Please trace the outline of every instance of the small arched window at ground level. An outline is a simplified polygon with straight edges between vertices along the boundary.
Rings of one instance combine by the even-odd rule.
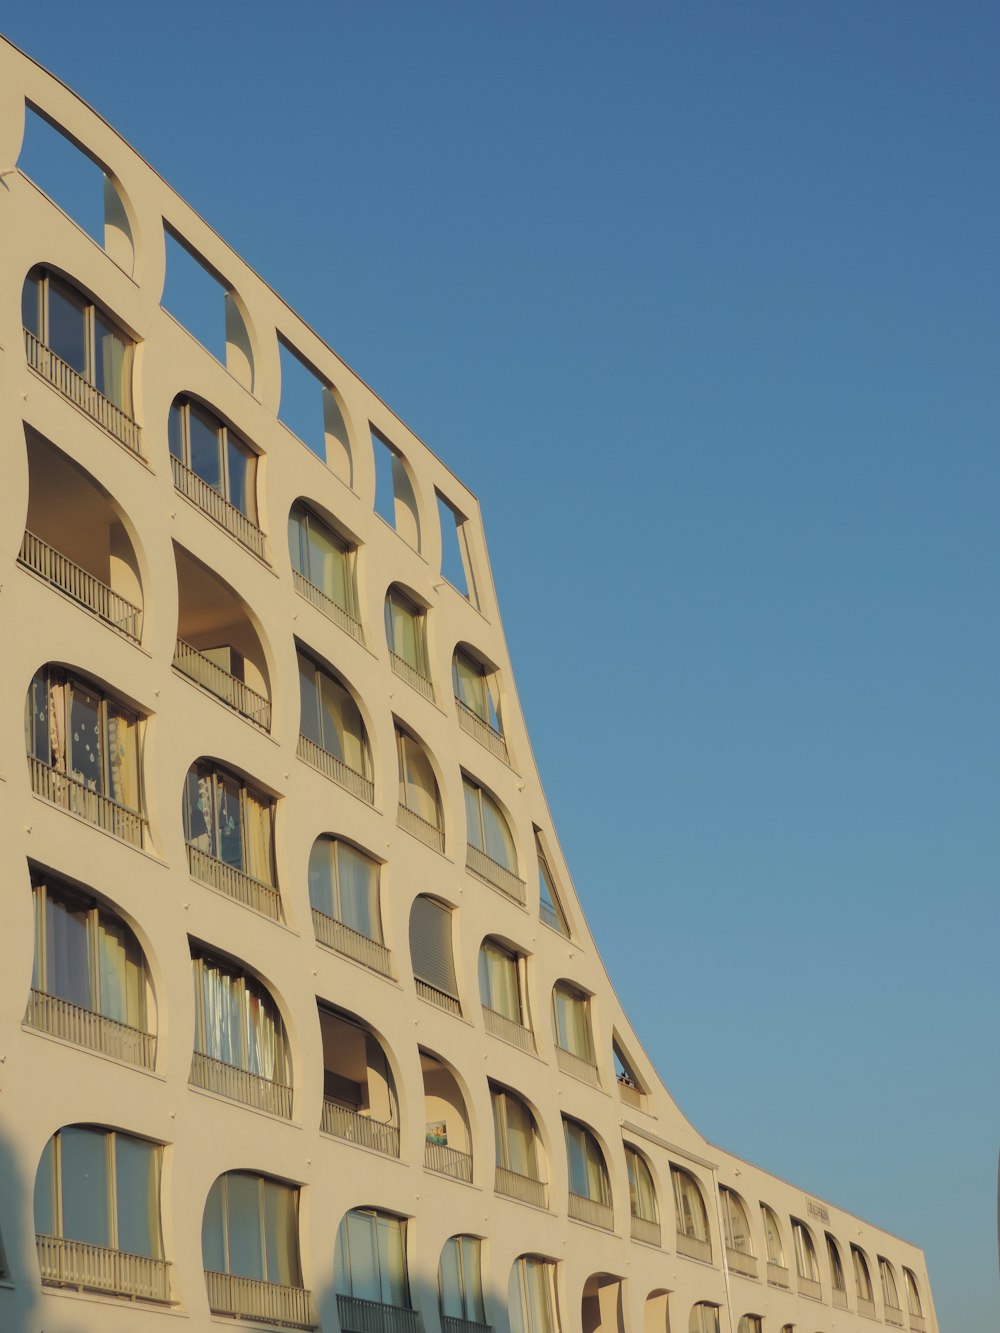
[[[344,1302],[361,1301],[409,1309],[410,1301],[406,1256],[406,1218],[373,1209],[353,1209],[341,1221],[337,1236],[335,1256],[334,1289],[337,1295],[341,1327],[347,1329],[357,1328],[356,1317],[366,1312]],[[361,1327],[371,1326],[366,1321]]]
[[[471,1324],[486,1325],[486,1318],[482,1284],[481,1256],[482,1242],[477,1236],[459,1235],[448,1238],[442,1250],[438,1273],[440,1312],[443,1318],[459,1320]]]
[[[299,1189],[294,1185],[252,1172],[230,1171],[216,1178],[205,1204],[202,1227],[202,1250],[209,1306],[212,1312],[308,1328],[313,1322],[310,1293],[303,1289],[299,1244]]]
[[[508,1311],[511,1333],[559,1333],[560,1327],[555,1284],[556,1265],[551,1261],[535,1255],[524,1255],[517,1259],[512,1267],[508,1287]]]
[[[762,1333],[762,1320],[760,1316],[752,1314],[745,1314],[740,1318],[738,1326],[738,1333]]]
[[[689,1333],[720,1333],[719,1306],[710,1303],[700,1302],[692,1307],[688,1325]]]

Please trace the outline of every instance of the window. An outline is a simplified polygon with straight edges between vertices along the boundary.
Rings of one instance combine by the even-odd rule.
[[[40,881],[34,885],[35,942],[32,984],[27,1020],[33,1026],[111,1056],[152,1068],[155,1041],[147,1032],[147,975],[144,955],[132,931],[120,919],[88,897],[54,882]]]
[[[429,759],[419,742],[397,725],[395,730],[397,749],[399,791],[398,801],[404,827],[438,850],[444,848],[443,821],[438,785]]]
[[[499,735],[504,734],[498,706],[499,700],[495,683],[495,677],[484,665],[462,649],[456,649],[453,658],[453,682],[454,694],[460,705]]]
[[[183,397],[175,400],[170,409],[168,424],[169,453],[188,473],[192,473],[252,522],[256,523],[256,505],[255,484],[257,455],[223,421],[201,404]],[[196,492],[189,497],[201,502]]]
[[[672,1165],[671,1172],[676,1212],[678,1252],[701,1258],[711,1258],[709,1225],[702,1192],[694,1177],[684,1170]]]
[[[530,1026],[522,994],[520,971],[520,961],[517,955],[493,939],[486,939],[480,948],[478,970],[481,1001],[484,1008],[525,1029]]]
[[[590,1020],[589,997],[566,982],[559,982],[553,989],[553,1030],[556,1046],[563,1051],[568,1052],[591,1066],[595,1064]]]
[[[658,1223],[658,1214],[655,1189],[649,1167],[644,1157],[632,1145],[625,1144],[625,1151],[630,1200],[630,1213],[633,1218],[653,1223]]]
[[[613,1061],[616,1081],[621,1098],[630,1104],[641,1107],[644,1103],[645,1091],[634,1072],[631,1062],[625,1054],[616,1035],[612,1043]]]
[[[796,1259],[796,1266],[799,1279],[819,1287],[820,1281],[819,1267],[814,1243],[809,1230],[804,1223],[793,1218],[792,1223],[793,1237]]]
[[[430,677],[426,640],[426,612],[394,585],[386,594],[384,609],[386,637],[394,670],[426,696]],[[412,672],[420,679],[412,680]]]
[[[346,1214],[338,1230],[335,1258],[335,1290],[338,1296],[406,1308],[410,1306],[406,1259],[406,1220],[377,1210],[355,1209]],[[341,1317],[342,1327],[355,1327],[354,1322]]]
[[[491,870],[494,866],[512,876],[517,874],[517,859],[514,841],[506,820],[495,800],[478,784],[463,775],[463,784],[467,822],[467,840],[475,855],[469,864],[472,869],[497,887],[508,882],[505,876],[496,874]]]
[[[31,762],[33,790],[135,845],[142,845],[144,821],[140,813],[141,791],[139,755],[139,716],[97,687],[50,664],[35,673],[27,694],[25,716],[26,750]]]
[[[890,1262],[884,1258],[880,1256],[878,1260],[884,1303],[887,1310],[898,1311],[901,1307],[894,1270]]]
[[[763,1221],[768,1263],[782,1268],[786,1267],[784,1257],[780,1226],[777,1216],[771,1208],[765,1204],[761,1204],[761,1212]]]
[[[249,1172],[231,1171],[217,1178],[209,1193],[203,1214],[202,1237],[203,1264],[207,1274],[240,1278],[288,1287],[302,1288],[298,1235],[298,1212],[299,1190],[292,1185]],[[210,1305],[214,1313],[236,1312],[226,1301],[226,1288],[236,1285],[209,1281]],[[266,1317],[267,1301],[258,1308],[239,1310],[246,1316],[277,1322]],[[248,1295],[261,1297],[244,1289]]]
[[[482,1325],[486,1325],[486,1318],[482,1287],[481,1264],[481,1241],[477,1237],[460,1235],[451,1237],[446,1241],[440,1258],[438,1276],[440,1311],[444,1317]]]
[[[208,954],[196,954],[192,957],[195,1006],[195,1037],[191,1081],[198,1086],[289,1119],[291,1112],[290,1062],[283,1025],[272,996],[260,982],[245,974],[236,964]],[[245,1077],[235,1076],[232,1071],[237,1071]]]
[[[536,1125],[531,1112],[520,1098],[502,1088],[491,1087],[491,1098],[494,1120],[498,1191],[511,1196],[519,1183],[506,1177],[511,1173],[530,1182],[541,1184],[540,1155]],[[544,1185],[540,1190],[526,1190],[526,1201],[545,1207]]]
[[[555,1264],[537,1256],[525,1255],[516,1260],[511,1271],[508,1287],[508,1311],[511,1333],[559,1333],[560,1326],[555,1291]]]
[[[328,776],[369,803],[373,801],[370,756],[367,737],[359,708],[352,696],[343,685],[308,656],[299,651],[298,658],[300,685],[300,755]]]
[[[332,837],[324,836],[315,840],[309,859],[309,890],[312,909],[369,939],[381,943],[383,939],[380,914],[379,883],[379,864],[352,845]]]
[[[442,545],[441,572],[444,578],[474,606],[478,608],[479,602],[467,533],[467,519],[438,493],[437,500]]]
[[[373,1033],[346,1015],[320,1005],[319,1014],[323,1051],[324,1095],[321,1129],[337,1137],[394,1157],[399,1157],[399,1120],[395,1087],[385,1051]]]
[[[30,272],[22,290],[22,320],[24,327],[36,342],[28,344],[29,362],[44,373],[47,363],[41,359],[37,343],[47,348],[84,381],[121,412],[130,417],[132,411],[131,388],[132,342],[103,311],[82,293],[63,280],[41,268]],[[112,430],[112,422],[104,420],[100,409],[85,401],[80,404]],[[72,398],[77,396],[74,391],[63,388]]]
[[[116,1131],[78,1125],[59,1129],[46,1144],[36,1174],[34,1198],[35,1225],[43,1281],[68,1282],[155,1300],[170,1300],[168,1267],[163,1261],[159,1195],[161,1162],[160,1145]],[[90,1250],[91,1246],[120,1253],[125,1262],[99,1261]]]
[[[603,1153],[594,1135],[583,1125],[576,1121],[564,1118],[563,1125],[567,1155],[570,1193],[584,1199],[610,1206],[611,1202],[611,1192]]]
[[[355,549],[299,501],[290,512],[288,526],[289,547],[296,588],[330,618],[334,620],[360,641],[362,635],[358,614],[355,580]]]
[[[903,1271],[907,1300],[908,1314],[918,1319],[923,1319],[922,1306],[916,1277],[909,1269],[904,1267]]]
[[[760,1316],[750,1314],[746,1314],[740,1318],[738,1326],[738,1333],[762,1333],[762,1320]]]
[[[375,461],[375,484],[374,511],[412,547],[419,552],[421,548],[420,524],[415,495],[406,462],[398,451],[373,428],[371,435]]]
[[[539,915],[542,921],[566,937],[570,934],[565,916],[555,889],[553,879],[536,833],[536,843],[539,877],[540,907]]]
[[[409,937],[412,965],[418,994],[454,1012],[461,1013],[452,947],[452,913],[450,908],[428,896],[420,895],[414,901],[411,908],[409,924]]]
[[[852,1264],[855,1276],[856,1294],[859,1303],[869,1307],[873,1306],[874,1301],[873,1292],[868,1262],[863,1252],[859,1247],[852,1245],[851,1250]]]
[[[192,874],[237,897],[243,896],[230,879],[217,873],[219,866],[230,867],[258,885],[273,889],[276,882],[274,852],[274,803],[270,798],[252,788],[241,778],[205,761],[198,761],[187,773],[183,797],[183,823]],[[276,894],[251,895],[243,899],[274,916],[278,915]]]
[[[726,1244],[728,1249],[747,1255],[753,1255],[753,1250],[748,1219],[744,1203],[736,1193],[724,1187],[720,1187],[720,1193]]]
[[[835,1303],[846,1305],[846,1281],[839,1247],[834,1237],[826,1232],[826,1240],[831,1273],[831,1287]],[[838,1295],[841,1299],[838,1303]]]
[[[689,1321],[689,1333],[720,1333],[719,1307],[703,1302],[693,1305]]]

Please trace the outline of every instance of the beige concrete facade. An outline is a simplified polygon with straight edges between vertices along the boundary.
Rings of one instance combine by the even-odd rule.
[[[709,1144],[680,1113],[635,1038],[606,975],[560,853],[517,700],[475,496],[97,115],[32,61],[0,42],[0,432],[5,456],[0,508],[4,699],[0,730],[4,910],[0,980],[0,1322],[2,1333],[145,1333],[177,1318],[200,1330],[214,1325],[472,1333],[476,1327],[686,1333],[687,1329],[775,1333],[859,1333],[874,1324],[937,1333],[922,1251]],[[151,1266],[116,1258],[126,1247],[74,1245],[66,1158],[59,1157],[64,1215],[36,1242],[35,1178],[48,1141],[66,1126],[89,1126],[160,1146],[152,1195],[160,1232]],[[33,973],[36,932],[32,884],[67,887],[131,929],[145,957],[141,1028],[58,1001],[58,986]],[[201,1228],[212,1183],[233,1170],[296,1188],[291,1281],[206,1282]],[[242,1060],[191,1061],[199,1015],[192,980],[192,946],[244,973],[280,1014],[282,1061],[265,1077]],[[141,789],[131,798],[118,768],[103,801],[63,753],[73,737],[51,738],[28,765],[23,700],[46,663],[45,707],[88,684],[139,720],[98,724],[102,746],[136,737]],[[105,246],[98,245],[17,168],[27,101],[104,168],[108,206]],[[94,389],[95,368],[67,375],[41,321],[36,339],[24,334],[21,293],[29,273],[76,291],[128,344],[110,399]],[[335,1254],[340,1223],[352,1208],[402,1219],[409,1288],[396,1300],[338,1299]],[[167,422],[178,399],[202,404],[252,451],[248,499],[221,505],[196,468],[172,465]],[[203,772],[235,778],[244,819],[253,801],[270,803],[274,857],[267,871],[246,833],[240,858],[203,839],[181,817],[186,775],[201,760]],[[220,363],[162,308],[166,223],[223,283],[228,364]],[[378,862],[378,923],[360,930],[310,901],[310,854],[324,834]],[[280,336],[326,384],[326,462],[281,423]],[[332,560],[354,583],[347,601],[293,570],[287,525],[297,503],[347,550]],[[348,691],[342,742],[303,744],[298,651]],[[450,1236],[478,1237],[484,1307],[440,1319],[439,1260]],[[518,1096],[534,1115],[538,1149],[532,1171],[498,1161],[490,1088]],[[437,494],[460,513],[470,597],[444,579]],[[396,530],[376,514],[373,430],[396,451]],[[452,660],[458,645],[480,665],[497,711],[456,703]],[[552,1294],[509,1317],[510,1273],[521,1255],[550,1261],[533,1272]],[[482,1005],[479,948],[490,937],[510,953],[495,958],[515,996]],[[419,774],[400,808],[398,727],[430,762],[440,799]],[[388,651],[383,605],[392,586],[404,593],[396,657]],[[539,846],[567,927],[540,907]],[[656,1197],[628,1182],[626,1145],[646,1164]],[[454,980],[434,949],[440,924],[450,925]],[[575,1135],[587,1169],[571,1182],[566,1143]],[[421,894],[439,903],[412,918],[420,983],[411,960],[411,907]],[[762,1204],[773,1211],[780,1249],[769,1249]],[[853,1246],[867,1262],[872,1299],[857,1278]],[[743,1202],[726,1244],[728,1194]],[[830,1243],[840,1253],[844,1287],[836,1289]],[[471,826],[478,800],[486,841]],[[124,1184],[89,1181],[100,1196]],[[125,1203],[109,1205],[124,1230]]]

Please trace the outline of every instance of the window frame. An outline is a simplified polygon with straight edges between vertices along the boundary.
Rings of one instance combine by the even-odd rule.
[[[115,317],[66,277],[44,266],[35,266],[26,275],[22,289],[22,322],[25,328],[86,383],[127,416],[131,417],[133,412],[132,377],[135,341],[123,329]],[[82,308],[85,370],[81,371],[71,364],[51,342],[50,294],[53,284],[73,304]],[[116,337],[122,348],[122,362],[117,397],[98,386],[97,319],[102,320],[110,334]],[[34,328],[23,320],[26,310],[24,293],[30,282],[33,286],[35,294]]]
[[[794,1253],[796,1260],[796,1271],[799,1278],[817,1283],[821,1283],[818,1255],[811,1231],[807,1225],[799,1219],[792,1217],[791,1221]]]
[[[452,680],[454,696],[457,702],[473,714],[499,737],[505,737],[499,691],[492,686],[498,673],[461,646],[456,646],[452,659]],[[466,697],[462,687],[463,677],[460,670],[460,660],[467,670],[467,674],[482,682],[482,707],[478,707]]]
[[[541,1184],[546,1183],[541,1173],[543,1154],[537,1121],[529,1105],[520,1095],[502,1085],[490,1083],[489,1088],[494,1124],[494,1135],[496,1155],[504,1160],[495,1161],[496,1166]],[[507,1111],[508,1101],[512,1101],[524,1110],[531,1127],[531,1131],[527,1154],[529,1166],[534,1168],[534,1175],[518,1172],[511,1164],[509,1123]]]
[[[764,1228],[766,1261],[787,1271],[787,1265],[784,1255],[783,1236],[779,1218],[775,1210],[765,1203],[761,1202],[760,1207]]]
[[[467,843],[489,860],[516,877],[520,874],[517,844],[509,822],[498,801],[479,783],[463,771],[462,775],[464,808],[466,813]],[[510,842],[510,858],[512,864],[497,860],[486,850],[487,836],[487,827],[484,814],[484,798],[492,807]],[[475,794],[478,817],[478,842],[474,841],[472,835],[474,831],[469,822],[469,792]]]
[[[595,1067],[596,1060],[591,1009],[592,996],[578,988],[564,978],[554,982],[552,990],[552,1015],[554,1044],[560,1049]],[[579,1006],[582,1017],[582,1027],[585,1034],[584,1050],[577,1050],[570,1044],[564,1044],[560,1039],[560,1026],[558,997]]]
[[[333,848],[332,858],[333,874],[331,886],[331,901],[336,914],[328,918],[376,943],[385,945],[381,906],[381,873],[382,863],[351,841],[332,834],[321,834],[314,842],[310,854],[310,863],[317,844],[321,842],[332,844]],[[340,856],[342,847],[363,858],[374,868],[374,888],[369,897],[369,916],[375,928],[375,934],[369,934],[345,919],[340,882]],[[322,915],[327,915],[313,900],[312,872],[308,871],[311,910],[318,911]]]
[[[447,1238],[442,1249],[438,1267],[438,1290],[439,1310],[441,1318],[457,1318],[473,1324],[486,1325],[485,1298],[482,1279],[482,1238],[461,1232]],[[445,1295],[442,1277],[445,1252],[453,1245],[457,1253],[455,1267],[458,1277],[458,1290],[456,1294],[462,1307],[461,1315],[448,1315],[445,1310]],[[467,1269],[464,1260],[464,1251],[467,1246],[473,1250],[474,1257],[470,1268],[475,1274],[479,1292],[470,1294],[467,1290]]]
[[[725,1185],[720,1185],[719,1189],[724,1229],[724,1241],[727,1248],[735,1252],[750,1257],[754,1257],[753,1241],[748,1212],[744,1200],[736,1191]],[[733,1210],[742,1220],[745,1231],[745,1245],[736,1244],[737,1236],[733,1223]]]
[[[477,970],[480,999],[482,1006],[527,1030],[531,1030],[530,1014],[528,1009],[525,972],[526,966],[526,955],[509,948],[493,936],[486,936],[480,946]],[[495,1005],[489,1003],[484,992],[484,979],[491,1000],[493,997],[491,982],[492,974],[487,966],[485,973],[482,965],[483,955],[491,953],[503,956],[505,963],[512,965],[515,982],[518,1012],[516,1016],[506,1013]]]
[[[304,529],[305,534],[304,547],[306,560],[302,560],[303,544],[301,537],[297,532],[296,551],[288,550],[292,567],[308,584],[322,594],[356,623],[359,619],[356,579],[356,559],[358,548],[327,523],[304,501],[298,499],[289,510],[288,526],[290,531],[293,523]],[[317,528],[343,561],[345,606],[324,584],[313,577],[310,535],[313,528]],[[309,566],[308,572],[299,567],[302,562]]]
[[[210,782],[211,818],[205,821],[206,835],[215,849],[204,853],[213,859],[270,888],[278,889],[275,838],[276,800],[233,771],[207,760],[197,760],[187,771],[182,799],[182,823],[186,844],[199,851],[204,851],[191,840],[189,783],[194,773],[199,784],[207,778]],[[217,812],[220,807],[218,796],[220,785],[228,781],[239,787],[241,865],[234,866],[220,855],[222,848]],[[251,862],[249,832],[252,820],[248,817],[251,801],[256,801],[259,808],[267,811],[267,879],[252,874],[248,867]],[[203,766],[206,773],[197,772]]]
[[[320,663],[318,659],[296,642],[296,653],[299,677],[300,709],[299,734],[323,752],[339,762],[350,772],[369,783],[373,782],[373,762],[369,737],[363,714],[354,693],[337,674]],[[337,741],[338,749],[333,749],[327,744],[326,725],[327,714],[322,702],[321,682],[324,678],[344,693],[357,712],[359,731],[357,738],[362,766],[360,770],[353,767],[346,758],[346,748],[343,737],[348,734],[341,717]],[[317,707],[317,730],[322,739],[317,741],[303,729],[304,711],[301,682],[304,675],[303,665],[308,665],[312,671]]]
[[[396,722],[394,726],[396,744],[399,804],[411,814],[427,823],[425,817],[412,807],[408,799],[411,785],[406,776],[409,770],[406,759],[406,746],[414,746],[427,767],[434,782],[435,812],[435,821],[433,827],[444,836],[444,817],[440,789],[429,755],[422,743]]]
[[[409,1272],[408,1235],[408,1218],[383,1209],[360,1207],[349,1209],[341,1218],[335,1243],[334,1288],[336,1294],[397,1309],[413,1309]],[[353,1291],[354,1281],[350,1252],[349,1217],[370,1219],[372,1234],[372,1252],[375,1257],[379,1290],[384,1298],[377,1302],[372,1302],[372,1298],[355,1296]],[[401,1283],[406,1299],[405,1306],[384,1299],[385,1277],[382,1271],[382,1251],[378,1241],[377,1229],[380,1222],[391,1222],[398,1231],[402,1264]],[[342,1270],[339,1260],[342,1247],[346,1250],[346,1274],[353,1289],[349,1292],[337,1291],[337,1283]]]
[[[711,1243],[711,1229],[707,1207],[701,1186],[692,1173],[670,1162],[670,1172],[675,1205],[676,1228],[678,1233],[689,1239],[707,1243]],[[686,1200],[686,1192],[692,1195],[699,1205],[697,1209],[690,1208]],[[699,1235],[698,1226],[699,1219],[703,1227],[703,1232]],[[688,1220],[693,1229],[688,1229]]]
[[[539,1255],[525,1254],[518,1257],[514,1262],[508,1282],[507,1315],[512,1329],[517,1329],[519,1333],[560,1333],[561,1326],[558,1300],[556,1262]],[[534,1287],[528,1279],[529,1266],[545,1269],[544,1286],[546,1308],[542,1311],[536,1310],[534,1300]],[[511,1289],[516,1272],[520,1303],[520,1317],[516,1323],[510,1309]]]
[[[237,962],[208,949],[197,947],[191,953],[195,1016],[193,1050],[206,1058],[274,1084],[292,1088],[292,1065],[290,1044],[280,1008],[269,988],[252,973]],[[237,982],[241,988],[238,1005],[239,1017],[238,1033],[240,1062],[235,1064],[208,1050],[208,1029],[205,1010],[205,988],[203,978],[206,965],[210,966],[227,979],[230,987]],[[274,1032],[274,1072],[270,1077],[252,1068],[250,1056],[250,1013],[253,1000],[262,1008]]]
[[[568,1191],[576,1196],[607,1207],[613,1207],[613,1198],[610,1177],[604,1152],[594,1132],[580,1120],[563,1115],[564,1144],[567,1158]],[[576,1137],[575,1145],[586,1180],[587,1192],[583,1193],[573,1188],[573,1149],[572,1140]],[[597,1197],[590,1192],[592,1187],[591,1176],[593,1170],[600,1184]]]
[[[425,681],[431,683],[431,674],[426,630],[427,620],[426,608],[422,607],[395,582],[387,589],[384,601],[384,620],[387,646],[390,653],[402,661]],[[396,645],[396,609],[412,623],[414,652],[412,661],[401,649],[404,645]]]
[[[257,480],[259,453],[214,410],[199,400],[183,394],[175,398],[169,407],[168,432],[168,450],[171,456],[253,524],[258,524]],[[200,473],[193,465],[191,423],[192,409],[203,425],[215,432],[217,440],[219,473],[218,486]],[[247,465],[243,485],[246,507],[240,506],[234,497],[231,470],[230,447],[245,459]],[[174,424],[175,419],[178,423],[179,438],[175,437]],[[180,447],[179,454],[174,448],[175,438]]]
[[[535,830],[535,839],[539,876],[539,918],[542,923],[567,939],[572,938],[567,918],[537,830]]]
[[[657,1189],[651,1168],[644,1154],[630,1143],[624,1142],[631,1217],[659,1225],[659,1209]],[[652,1204],[652,1217],[640,1211],[642,1191],[638,1179],[640,1171],[645,1173],[648,1185],[648,1191]]]
[[[294,1228],[294,1246],[289,1248],[294,1252],[296,1281],[286,1284],[298,1289],[303,1289],[302,1259],[300,1241],[300,1187],[272,1176],[252,1171],[241,1170],[237,1168],[224,1172],[214,1180],[206,1198],[205,1209],[215,1187],[220,1185],[220,1219],[222,1231],[222,1249],[225,1267],[220,1272],[238,1280],[260,1281],[268,1285],[286,1285],[272,1282],[269,1278],[249,1278],[232,1270],[229,1218],[229,1179],[234,1176],[246,1177],[256,1182],[260,1245],[261,1266],[264,1273],[268,1272],[267,1213],[264,1192],[266,1185],[271,1184],[288,1191],[293,1196]],[[204,1268],[204,1237],[202,1243],[202,1260],[204,1271],[218,1271]],[[202,1227],[204,1233],[204,1208]]]

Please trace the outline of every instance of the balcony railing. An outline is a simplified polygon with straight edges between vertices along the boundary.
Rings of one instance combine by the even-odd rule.
[[[196,1051],[193,1055],[190,1078],[193,1085],[255,1108],[287,1119],[291,1119],[292,1101],[292,1088]]]
[[[687,1235],[682,1232],[678,1231],[676,1235],[676,1249],[678,1254],[705,1262],[711,1262],[712,1256],[710,1241]]]
[[[495,1180],[495,1193],[541,1208],[547,1208],[547,1186],[545,1182],[523,1175],[497,1164]]]
[[[149,1070],[154,1067],[155,1037],[148,1033],[50,994],[33,989],[29,993],[29,999],[24,1021],[29,1026],[80,1046]]]
[[[565,924],[551,906],[544,902],[540,902],[539,914],[541,921],[564,936],[568,935]]]
[[[382,944],[313,908],[312,913],[315,937],[321,943],[343,955],[363,964],[383,976],[392,977],[391,957],[389,949]]]
[[[570,1191],[568,1195],[568,1213],[570,1217],[596,1227],[609,1231],[614,1229],[613,1207],[609,1204],[593,1200]]]
[[[297,570],[293,569],[293,584],[296,591],[327,617],[358,641],[363,642],[364,638],[361,624],[350,612],[332,599]]]
[[[884,1310],[884,1319],[887,1324],[893,1325],[899,1327],[905,1327],[905,1320],[903,1312],[901,1308],[889,1305],[885,1305]]]
[[[797,1278],[797,1285],[799,1294],[813,1300],[822,1300],[822,1290],[821,1283],[817,1280],[806,1277],[799,1274]]]
[[[78,1241],[38,1234],[35,1239],[42,1283],[48,1285],[70,1286],[169,1304],[171,1298],[168,1262],[161,1260],[110,1249]]]
[[[213,1313],[290,1328],[310,1329],[316,1326],[310,1291],[300,1287],[283,1285],[206,1270],[205,1275],[209,1307]]]
[[[305,736],[299,735],[296,752],[298,757],[337,784],[369,805],[374,805],[374,784],[372,780],[357,772],[337,757],[327,751]]]
[[[265,540],[263,532],[236,507],[175,456],[171,455],[171,464],[174,484],[176,489],[238,541],[261,559],[265,560]]]
[[[757,1279],[757,1261],[754,1255],[726,1246],[726,1258],[727,1266],[730,1271],[747,1277]]]
[[[909,1326],[913,1333],[926,1333],[926,1329],[927,1325],[925,1317],[911,1312],[909,1315]]]
[[[857,1310],[858,1314],[872,1319],[876,1319],[875,1305],[873,1300],[858,1296],[857,1299]]]
[[[531,1054],[536,1053],[536,1043],[532,1031],[521,1024],[484,1005],[483,1010],[484,1023],[487,1032]]]
[[[429,1170],[471,1183],[472,1179],[472,1155],[439,1143],[428,1137],[425,1141],[424,1166]]]
[[[768,1260],[766,1270],[768,1284],[777,1287],[784,1289],[790,1289],[789,1273],[788,1268]]]
[[[115,592],[111,588],[27,529],[23,536],[18,561],[23,567],[27,568],[110,627],[137,644],[141,634],[142,611]]]
[[[174,649],[173,666],[184,676],[201,687],[234,711],[262,730],[269,732],[271,725],[271,704],[269,699],[252,689],[203,653],[179,637]]]
[[[67,399],[93,419],[98,425],[135,454],[141,455],[141,431],[137,423],[125,412],[107,398],[52,350],[27,329],[23,329],[27,364]]]
[[[631,1238],[657,1247],[661,1246],[661,1229],[659,1221],[641,1218],[632,1213],[631,1218]]]
[[[526,884],[513,871],[495,861],[482,851],[471,844],[467,844],[467,870],[522,906],[526,904]]]
[[[461,1016],[461,1005],[458,999],[440,990],[419,978],[414,978],[417,996],[454,1015]]]
[[[434,698],[434,688],[432,682],[402,657],[390,650],[389,655],[393,672],[424,697],[433,702]]]
[[[276,888],[257,879],[188,843],[187,846],[189,872],[193,878],[214,888],[237,901],[277,921],[282,919],[280,895]]]
[[[558,1066],[564,1072],[580,1080],[595,1086],[600,1086],[599,1073],[592,1060],[585,1059],[557,1045],[556,1052]]]
[[[119,804],[110,798],[90,789],[85,783],[66,773],[56,769],[32,756],[27,755],[33,792],[63,809],[125,842],[140,849],[143,845],[146,820],[139,812]]]
[[[442,1333],[492,1333],[492,1326],[487,1325],[457,1317],[442,1314],[440,1318]]]
[[[456,695],[455,700],[461,729],[473,738],[509,766],[509,759],[506,741],[503,735],[481,718],[460,699]]]
[[[645,1095],[635,1084],[619,1076],[617,1079],[618,1093],[622,1102],[637,1109],[644,1109]]]
[[[400,1154],[400,1132],[398,1126],[366,1116],[332,1101],[324,1099],[321,1120],[321,1130],[336,1137],[365,1147],[385,1155],[398,1158]]]
[[[338,1320],[344,1333],[422,1333],[423,1326],[419,1312],[410,1308],[399,1307],[345,1295],[337,1294]]]
[[[443,853],[444,849],[444,833],[442,829],[426,820],[400,803],[397,810],[397,825],[406,831],[437,851]]]
[[[842,1309],[848,1309],[849,1308],[846,1290],[842,1288],[833,1287],[831,1293],[832,1303],[834,1307]]]

